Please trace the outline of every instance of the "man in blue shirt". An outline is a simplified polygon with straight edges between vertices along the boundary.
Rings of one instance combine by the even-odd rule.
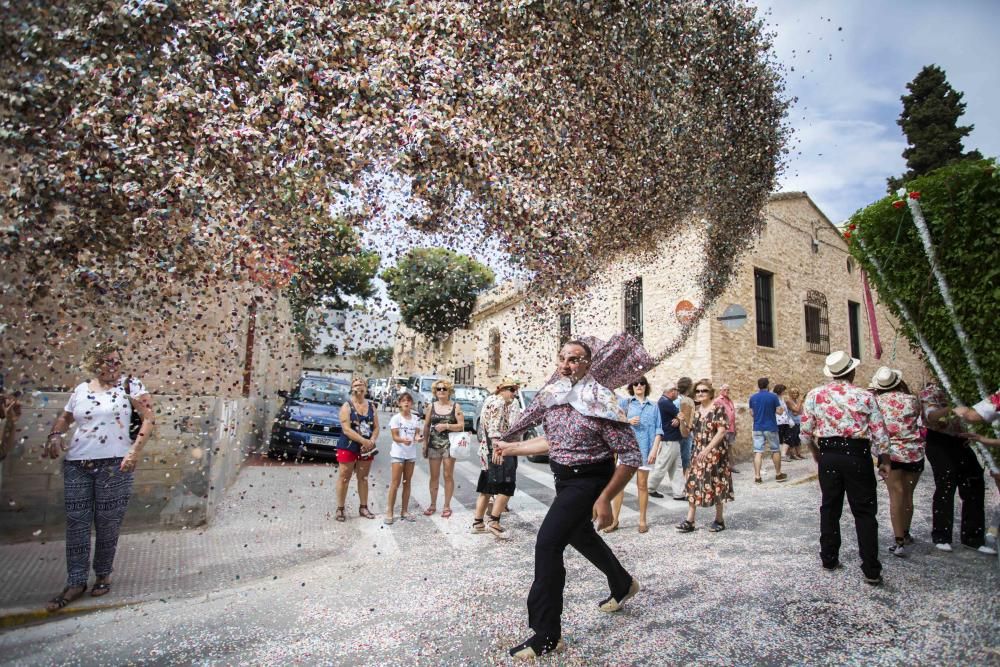
[[[769,384],[769,378],[763,377],[757,381],[759,391],[749,398],[749,405],[753,418],[753,428],[752,433],[754,456],[755,483],[762,484],[761,471],[765,445],[769,448],[775,469],[775,481],[782,482],[787,480],[787,474],[781,472],[780,446],[778,436],[777,414],[783,414],[784,410],[780,405],[780,401],[777,395],[768,390]]]
[[[664,391],[658,402],[658,408],[661,418],[663,435],[659,444],[653,448],[652,457],[654,461],[647,483],[650,497],[663,498],[663,494],[657,490],[666,475],[670,482],[672,497],[677,500],[687,500],[684,490],[685,480],[681,466],[677,465],[681,462],[681,442],[683,438],[679,423],[679,410],[674,402],[678,397],[679,393],[676,385],[670,385]]]

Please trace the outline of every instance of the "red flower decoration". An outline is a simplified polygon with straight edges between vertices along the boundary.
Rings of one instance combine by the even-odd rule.
[[[918,200],[920,197],[920,192],[916,191],[914,191],[909,193],[910,200],[911,199]]]
[[[848,228],[850,231],[854,231],[856,228],[856,223],[851,223],[848,227]]]
[[[897,200],[892,203],[892,205],[895,209],[899,209],[903,207],[906,203],[902,200]]]
[[[851,232],[849,231],[845,231],[843,236],[844,236],[845,239],[848,240],[851,238]]]

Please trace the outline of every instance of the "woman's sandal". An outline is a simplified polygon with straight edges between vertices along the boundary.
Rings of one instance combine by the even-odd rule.
[[[491,515],[488,516],[487,528],[495,537],[502,539],[507,539],[509,535],[508,531],[500,525],[500,517]]]
[[[436,511],[436,507],[432,505],[432,506],[429,507],[423,512],[424,516],[432,516]]]
[[[695,526],[690,520],[685,520],[675,527],[679,532],[686,533],[692,532],[695,530]]]
[[[336,512],[335,521],[342,522],[346,521],[345,510],[344,506],[336,508]]]
[[[449,518],[451,517],[453,513],[451,509],[447,508],[442,511],[441,516],[443,518]]]
[[[720,532],[725,530],[725,526],[724,522],[717,521],[713,521],[713,523],[709,526],[708,530],[713,533]]]
[[[362,518],[372,519],[376,518],[374,514],[368,509],[367,505],[361,505],[359,508],[359,516],[364,517]]]
[[[471,529],[471,533],[476,534],[484,534],[488,531],[483,519],[474,519]]]
[[[640,523],[638,528],[638,532],[642,534],[647,533],[649,529],[648,524],[644,523]]]
[[[105,582],[95,583],[91,591],[90,595],[93,597],[100,597],[110,592],[111,588],[111,584],[110,580]]]
[[[67,592],[76,587],[68,586],[62,590],[62,592],[54,598],[49,601],[46,606],[47,611],[52,612],[60,610],[72,602],[83,596],[87,589],[86,584],[80,588],[79,593],[71,597],[67,597]]]
[[[604,529],[603,530],[604,533],[611,533],[617,531],[619,527],[619,523],[616,519],[612,524]]]

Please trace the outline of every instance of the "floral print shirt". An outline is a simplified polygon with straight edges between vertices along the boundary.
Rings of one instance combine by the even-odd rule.
[[[950,406],[950,402],[944,390],[938,385],[930,383],[920,393],[920,401],[922,405],[924,424],[928,429],[956,436],[964,431],[961,419],[956,416],[951,415],[932,424],[928,417],[928,413],[936,409]]]
[[[890,391],[875,396],[876,400],[882,412],[890,442],[889,455],[893,461],[912,463],[924,459],[924,439],[920,436],[921,420],[921,403],[917,397],[900,391]]]
[[[889,452],[890,443],[883,417],[877,401],[872,393],[844,380],[834,379],[826,384],[811,390],[804,400],[801,422],[800,442],[805,445],[811,445],[814,439],[833,437],[868,439],[877,454],[885,454]]]
[[[488,436],[490,440],[497,439],[515,423],[520,415],[521,409],[518,401],[514,400],[508,403],[497,393],[488,397],[483,403],[481,411],[480,422],[483,433]],[[487,470],[491,452],[487,442],[487,438],[483,437],[479,443],[479,453],[482,470]]]
[[[632,428],[628,423],[587,416],[581,413],[569,404],[560,404],[549,408],[544,415],[543,421],[545,436],[550,447],[549,458],[559,464],[568,466],[589,464],[610,460],[613,454],[617,453],[620,464],[636,468],[643,465],[637,440]]]

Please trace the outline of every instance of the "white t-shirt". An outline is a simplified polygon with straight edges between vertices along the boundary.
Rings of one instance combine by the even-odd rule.
[[[89,382],[82,383],[75,388],[63,410],[72,413],[77,426],[66,455],[66,460],[86,460],[124,457],[130,448],[129,427],[132,408],[124,389],[126,377],[124,375],[115,386],[103,392],[97,392],[89,390]],[[142,383],[133,376],[129,386],[131,396],[135,398],[148,392]]]
[[[422,430],[422,421],[412,414],[409,419],[405,418],[402,414],[396,413],[390,420],[389,426],[390,430],[398,430],[401,437],[414,441]],[[391,445],[390,456],[395,458],[416,460],[416,444],[405,445],[394,440]]]
[[[982,418],[987,423],[991,423],[1000,421],[1000,416],[993,398],[998,395],[1000,391],[997,391],[992,397],[988,397],[972,407]]]

